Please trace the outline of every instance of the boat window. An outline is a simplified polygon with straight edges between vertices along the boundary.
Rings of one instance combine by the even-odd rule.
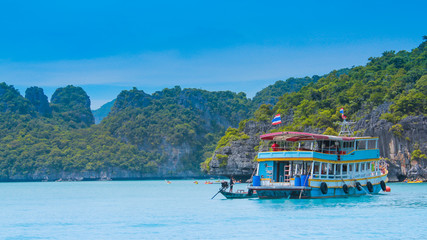
[[[367,164],[366,170],[370,172],[374,172],[375,170],[375,165],[373,163],[369,162]]]
[[[341,170],[342,164],[336,164],[335,167],[336,165],[335,170],[335,176],[341,176]]]
[[[375,174],[376,174],[376,173],[378,170],[378,162],[374,162],[373,164],[375,164],[373,166]]]
[[[368,149],[376,149],[377,148],[376,145],[377,139],[372,139],[374,140],[368,140]]]
[[[355,165],[355,171],[358,172],[359,172],[359,165],[361,164],[357,163]]]
[[[314,169],[313,171],[314,177],[318,177],[320,174],[320,164],[322,163],[318,162],[315,162],[314,165]]]
[[[322,163],[322,169],[321,174],[322,174],[326,175],[327,169],[327,163]]]
[[[334,178],[334,170],[335,164],[328,163],[328,174],[329,178]]]
[[[354,147],[354,142],[344,142],[343,144],[343,148],[348,148],[353,149]]]
[[[376,165],[374,165],[369,162],[368,162],[366,166],[366,172],[368,176],[370,176],[368,175],[374,176],[375,166]]]
[[[363,165],[361,167],[361,171],[365,171],[365,163],[360,164]]]
[[[360,150],[366,150],[367,141],[365,140],[359,140],[361,141],[357,141],[357,149]]]
[[[294,170],[293,173],[293,175],[301,175],[302,173],[303,168],[303,164],[301,162],[295,163],[295,161],[292,165],[292,169]]]
[[[347,178],[348,170],[348,164],[343,164],[342,167],[342,176],[345,178]]]

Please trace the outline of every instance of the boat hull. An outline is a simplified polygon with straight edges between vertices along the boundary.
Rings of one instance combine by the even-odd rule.
[[[250,195],[247,193],[239,193],[223,191],[220,191],[221,194],[228,199],[239,199],[252,198],[256,198],[259,196],[255,193],[254,193]]]
[[[256,190],[259,198],[262,199],[277,199],[281,198],[294,199],[302,199],[321,198],[344,197],[365,195],[372,194],[378,194],[382,190],[379,181],[377,184],[373,184],[372,192],[369,192],[367,185],[362,185],[361,191],[357,189],[354,185],[350,185],[348,189],[348,193],[345,193],[342,187],[329,187],[324,195],[320,188],[316,187],[290,186],[249,186],[249,189]]]

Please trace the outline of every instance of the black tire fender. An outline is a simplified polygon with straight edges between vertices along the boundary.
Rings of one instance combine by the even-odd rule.
[[[386,183],[382,180],[380,183],[381,188],[385,193],[386,189]]]
[[[366,186],[367,186],[368,191],[372,193],[374,189],[373,190],[373,186],[371,182],[369,181],[368,181]]]
[[[349,193],[349,189],[347,184],[344,184],[342,187],[342,188],[344,192],[344,193],[348,194]]]
[[[356,185],[355,183],[357,190],[361,191],[362,189],[362,184],[361,186],[360,182],[356,182]]]
[[[321,189],[322,194],[326,194],[328,191],[328,187],[326,183],[324,182],[322,182],[320,186],[320,191]]]

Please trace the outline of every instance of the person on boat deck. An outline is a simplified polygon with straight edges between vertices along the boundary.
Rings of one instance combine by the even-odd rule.
[[[229,184],[230,186],[229,192],[232,192],[234,183],[234,178],[235,177],[231,176]]]
[[[271,145],[272,151],[279,151],[279,145],[275,142],[273,142],[272,147]]]

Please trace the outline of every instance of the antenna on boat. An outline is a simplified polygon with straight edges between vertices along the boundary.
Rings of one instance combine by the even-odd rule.
[[[350,125],[356,123],[354,122],[349,122],[345,119],[344,118],[343,122],[338,123],[341,125],[340,133],[339,131],[339,136],[353,136],[354,133],[350,127]]]
[[[342,113],[343,122],[341,122],[337,123],[341,125],[341,129],[339,133],[339,136],[353,136],[354,133],[350,127],[350,125],[356,123],[354,122],[347,122],[346,118],[347,118],[344,114],[344,110],[342,107],[340,110],[341,115]]]

